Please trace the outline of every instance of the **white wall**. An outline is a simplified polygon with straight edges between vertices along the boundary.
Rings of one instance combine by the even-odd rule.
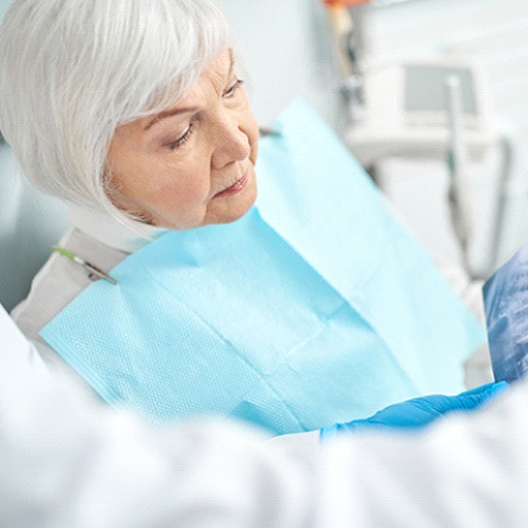
[[[251,97],[255,114],[261,125],[269,125],[286,105],[295,97],[304,97],[324,118],[334,120],[337,101],[334,95],[336,82],[332,75],[326,43],[321,39],[323,32],[318,0],[218,0],[219,5],[223,7],[235,29],[238,45],[249,75]]]

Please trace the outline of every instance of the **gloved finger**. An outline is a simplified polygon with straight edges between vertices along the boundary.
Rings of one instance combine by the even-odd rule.
[[[509,385],[505,382],[487,384],[454,396],[433,395],[415,398],[402,403],[389,406],[368,419],[369,425],[375,424],[408,427],[422,427],[440,416],[453,411],[468,411],[476,408],[503,390]]]
[[[438,417],[453,409],[454,403],[459,396],[432,395],[413,399],[391,405],[379,411],[369,418],[355,420],[345,423],[339,423],[321,430],[321,438],[327,438],[345,432],[349,432],[367,429],[388,429],[401,429],[420,428],[436,419]]]
[[[405,426],[424,425],[431,421],[437,416],[443,415],[452,411],[464,411],[471,410],[476,408],[508,386],[506,382],[493,382],[462,393],[454,396],[438,395],[433,395],[415,398],[406,402],[406,409],[402,405],[390,406],[376,414],[373,418],[380,417],[385,421],[390,420],[394,423],[396,421],[391,416],[391,412],[396,414],[399,419],[399,425]]]
[[[338,424],[321,429],[321,439],[324,440],[342,433],[356,431],[367,428],[414,429],[424,427],[441,416],[454,411],[468,411],[476,408],[497,394],[501,392],[509,385],[505,382],[499,382],[489,384],[467,391],[455,396],[434,395],[416,398],[388,406],[371,417],[366,419],[361,419],[346,423]]]
[[[485,393],[490,390],[493,392],[496,391],[501,391],[508,386],[508,383],[504,381],[498,382],[491,382],[487,384],[482,385],[469,390],[462,393],[459,395],[467,395],[478,394],[483,392]]]
[[[502,382],[488,384],[465,392],[457,396],[453,397],[453,405],[452,410],[460,409],[461,410],[470,410],[478,407],[496,395],[502,392],[508,386],[507,382],[501,381]]]

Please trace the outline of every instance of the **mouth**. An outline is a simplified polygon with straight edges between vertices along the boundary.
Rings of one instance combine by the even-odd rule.
[[[227,196],[236,194],[243,190],[248,182],[249,176],[249,170],[246,170],[241,178],[237,180],[234,184],[213,196],[214,198]]]

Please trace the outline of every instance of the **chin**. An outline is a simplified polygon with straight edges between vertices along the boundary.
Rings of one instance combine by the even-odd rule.
[[[251,207],[249,207],[243,211],[239,213],[228,215],[224,215],[221,217],[212,218],[207,222],[203,225],[223,224],[227,224],[235,222],[240,219],[246,214],[248,213]]]
[[[257,194],[256,186],[254,184],[251,188],[247,189],[243,200],[239,199],[237,204],[233,207],[226,208],[226,210],[218,212],[218,214],[211,217],[212,221],[209,223],[224,224],[235,222],[246,215],[253,206],[255,202]]]
[[[255,201],[255,198],[247,203],[242,207],[238,207],[234,210],[231,210],[215,214],[213,213],[207,217],[202,225],[225,224],[231,223],[236,221],[240,219],[249,212]]]

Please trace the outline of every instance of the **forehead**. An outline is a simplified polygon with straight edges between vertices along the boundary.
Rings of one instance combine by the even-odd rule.
[[[214,80],[225,81],[227,77],[233,73],[234,63],[233,54],[231,49],[226,49],[208,63],[205,67],[199,79],[205,78],[209,78],[214,81]]]
[[[211,84],[216,92],[221,92],[233,74],[234,66],[234,61],[233,54],[231,49],[226,49],[208,63],[204,68],[197,82],[191,89],[187,95],[166,110],[157,113],[153,116],[148,117],[141,120],[144,124],[146,130],[152,127],[153,125],[166,118],[182,112],[192,103],[196,95],[196,91],[205,84]]]

